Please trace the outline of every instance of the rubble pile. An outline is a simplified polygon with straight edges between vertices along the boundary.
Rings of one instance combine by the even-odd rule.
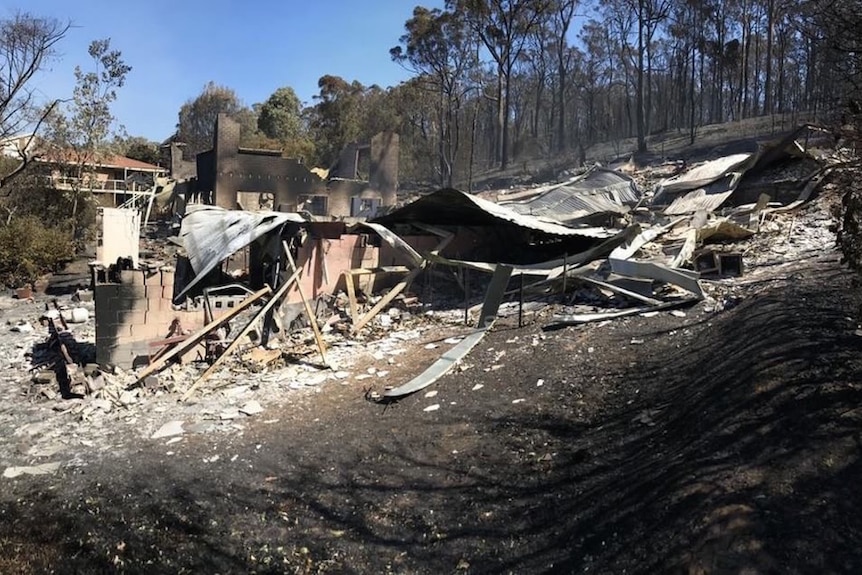
[[[38,321],[53,298],[38,296],[29,302],[2,296],[0,305],[6,325],[0,336],[0,347],[5,357],[0,404],[0,430],[13,447],[0,455],[0,466],[14,469],[14,476],[27,474],[30,467],[44,471],[45,460],[62,456],[64,466],[85,466],[96,457],[132,448],[139,440],[169,438],[175,443],[185,434],[217,433],[242,434],[248,418],[261,417],[268,421],[278,419],[278,411],[271,408],[296,394],[319,393],[324,384],[383,381],[392,367],[399,364],[414,342],[429,337],[446,324],[455,329],[464,318],[451,314],[449,323],[442,317],[417,314],[409,318],[397,312],[383,314],[393,322],[389,330],[371,325],[369,331],[380,336],[365,342],[346,340],[335,331],[324,334],[328,347],[329,368],[299,359],[311,355],[314,346],[309,328],[292,333],[290,343],[277,350],[253,348],[220,371],[189,403],[176,401],[207,366],[206,362],[175,363],[136,386],[136,372],[103,368],[91,363],[65,363],[60,354],[46,349],[49,333]],[[62,331],[65,339],[76,343],[69,351],[77,358],[92,356],[95,336],[92,313],[87,320]],[[76,303],[69,300],[59,308],[67,315],[74,308],[92,309],[92,302]],[[70,383],[64,397],[55,367],[68,372]],[[291,361],[284,360],[285,350],[291,349]]]
[[[453,190],[439,191],[348,231],[293,214],[200,207],[185,213],[179,237],[143,238],[147,256],[139,270],[107,268],[104,283],[94,282],[94,290],[57,298],[38,294],[29,299],[0,298],[3,322],[0,344],[6,367],[0,379],[0,431],[13,445],[0,456],[8,477],[53,472],[59,459],[66,466],[83,466],[94,457],[127,449],[143,439],[175,444],[194,434],[243,434],[249,418],[275,422],[284,402],[306,400],[328,385],[357,385],[370,400],[387,401],[425,389],[453,368],[467,369],[466,357],[498,319],[512,324],[540,320],[545,330],[585,324],[604,325],[629,316],[653,317],[666,313],[685,318],[689,307],[710,315],[731,307],[788,262],[823,253],[834,246],[839,189],[827,177],[844,156],[803,149],[795,138],[786,139],[753,155],[739,154],[692,166],[676,161],[639,168],[631,162],[625,174],[604,168],[581,169],[563,183],[488,194],[497,202]],[[407,382],[393,382],[389,373],[421,349],[439,352],[439,360]],[[125,348],[137,355],[135,366],[97,360],[99,346]],[[195,321],[178,330],[170,319],[181,313]],[[248,263],[234,270],[224,263],[232,258]],[[780,183],[782,191],[774,197],[762,191]]]

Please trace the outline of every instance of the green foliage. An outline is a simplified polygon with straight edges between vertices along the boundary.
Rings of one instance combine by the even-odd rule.
[[[118,153],[127,157],[155,165],[159,164],[161,157],[159,144],[142,137],[129,137],[117,141],[116,146]]]
[[[261,105],[257,121],[259,130],[268,137],[281,142],[287,142],[300,138],[302,134],[301,102],[292,88],[288,87],[283,87],[278,89]]]
[[[391,49],[390,54],[393,59],[417,73],[422,82],[418,85],[435,95],[436,133],[437,145],[436,154],[439,186],[453,186],[459,150],[461,146],[458,113],[465,97],[472,89],[466,73],[477,65],[474,48],[461,12],[436,9],[430,10],[420,6],[414,9],[413,17],[405,23],[406,33],[399,38],[402,44]]]
[[[401,115],[398,110],[397,88],[383,89],[375,85],[366,87],[357,81],[349,82],[337,76],[325,75],[318,80],[319,94],[314,97],[317,102],[314,106],[303,110],[308,127],[308,137],[315,152],[314,162],[321,166],[330,166],[337,159],[342,149],[349,143],[354,142],[367,141],[378,132],[386,130],[399,131],[401,124]]]
[[[35,280],[43,274],[58,271],[61,266],[73,259],[74,251],[70,234],[59,229],[46,226],[36,216],[14,217],[9,223],[0,227],[0,283],[10,287],[19,286]]]
[[[177,140],[186,144],[185,153],[192,157],[197,154],[212,148],[215,122],[219,114],[225,114],[241,124],[241,134],[243,138],[254,138],[257,131],[257,117],[254,111],[243,105],[235,91],[230,88],[209,82],[198,96],[186,101],[180,109],[176,136]],[[242,144],[247,145],[245,140]]]
[[[76,84],[73,93],[72,101],[61,110],[54,114],[49,123],[47,138],[56,148],[74,153],[73,159],[82,169],[96,160],[100,152],[104,151],[115,120],[110,108],[117,96],[117,90],[123,86],[127,75],[132,69],[122,59],[121,51],[110,49],[110,39],[95,40],[90,44],[88,52],[93,61],[94,69],[86,73],[79,65],[75,69]]]
[[[399,38],[402,45],[392,48],[389,53],[394,60],[403,64],[409,64],[417,74],[434,76],[435,81],[442,83],[455,82],[461,80],[458,76],[464,72],[464,61],[470,56],[471,40],[466,34],[465,23],[460,12],[436,9],[430,10],[418,5],[414,10],[412,18],[406,21],[405,26],[406,33]]]
[[[55,151],[57,165],[72,178],[72,190],[49,198],[48,203],[53,206],[63,205],[65,200],[69,199],[69,211],[56,221],[64,220],[69,224],[76,242],[84,242],[93,219],[92,208],[94,201],[87,185],[93,176],[93,166],[105,155],[111,152],[109,138],[115,125],[115,118],[111,111],[111,104],[117,99],[117,90],[122,87],[131,68],[124,62],[120,51],[111,49],[109,39],[92,41],[88,50],[93,68],[86,72],[78,65],[75,69],[76,82],[72,100],[61,108],[54,110],[48,120],[45,139]]]
[[[338,76],[326,75],[318,80],[319,94],[315,96],[317,103],[310,111],[310,124],[318,154],[318,164],[329,165],[335,161],[346,144],[358,140],[362,134],[361,124],[362,104],[362,97],[365,87],[357,81],[350,83]]]

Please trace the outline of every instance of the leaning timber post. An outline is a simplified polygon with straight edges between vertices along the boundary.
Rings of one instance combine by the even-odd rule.
[[[567,274],[568,270],[567,257],[567,252],[563,259],[563,278],[562,286],[563,299],[565,303],[565,298],[567,291]]]
[[[464,321],[465,325],[469,324],[469,269],[465,267],[462,267],[463,278],[464,292]]]
[[[518,318],[519,328],[523,326],[523,316],[524,294],[524,275],[522,272],[520,275],[519,300],[519,314]]]
[[[433,307],[434,301],[434,289],[432,273],[433,267],[433,262],[427,266],[425,270],[428,274],[428,301],[429,307]]]

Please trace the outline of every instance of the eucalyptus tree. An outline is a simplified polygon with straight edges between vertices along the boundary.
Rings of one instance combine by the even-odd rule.
[[[516,62],[521,55],[531,32],[546,14],[549,7],[548,0],[447,0],[446,5],[449,10],[463,14],[473,32],[493,59],[496,69],[496,88],[495,92],[497,115],[497,122],[495,138],[496,158],[501,168],[506,169],[510,160],[509,139],[511,81]]]
[[[451,187],[456,173],[456,165],[461,144],[461,109],[465,96],[473,87],[470,82],[470,72],[477,64],[476,54],[464,19],[460,13],[450,10],[430,9],[419,6],[414,9],[412,17],[405,22],[405,33],[400,38],[400,44],[390,50],[391,57],[416,74],[419,85],[436,95],[437,128],[439,171],[439,182],[441,186]]]

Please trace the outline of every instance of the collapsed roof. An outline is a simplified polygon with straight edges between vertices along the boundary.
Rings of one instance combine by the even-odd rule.
[[[670,204],[663,212],[668,215],[680,215],[703,211],[711,212],[723,205],[746,180],[759,174],[771,166],[788,159],[809,157],[808,151],[797,140],[803,137],[807,140],[813,132],[823,129],[806,123],[784,137],[759,147],[757,152],[728,155],[705,163],[683,173],[664,180],[659,183],[658,190],[653,200],[653,205],[663,205]]]
[[[447,188],[430,194],[374,220],[378,224],[388,225],[418,223],[439,226],[491,226],[506,223],[526,230],[559,237],[578,237],[596,239],[605,239],[615,235],[616,231],[601,227],[579,226],[568,226],[550,219],[519,213],[510,207],[501,205],[455,189]]]
[[[595,167],[567,182],[501,197],[500,204],[520,214],[534,216],[566,224],[573,224],[589,216],[597,214],[624,214],[640,200],[640,194],[633,179],[626,175],[610,169],[599,167]]]
[[[263,236],[287,223],[301,223],[305,221],[300,214],[275,212],[252,212],[237,210],[228,210],[216,206],[202,205],[191,205],[183,219],[180,234],[181,239],[195,276],[174,299],[179,299],[225,259]]]

